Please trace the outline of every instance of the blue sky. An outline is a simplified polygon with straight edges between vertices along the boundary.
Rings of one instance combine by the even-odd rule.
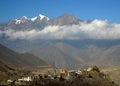
[[[103,20],[107,19],[109,22],[116,23],[120,23],[120,0],[0,0],[0,22],[4,22],[9,20],[12,19],[19,18],[24,15],[30,18],[35,16],[39,14],[39,13],[48,16],[50,18],[58,17],[59,16],[65,13],[71,14],[77,17],[77,18],[85,20],[90,19],[99,19]]]

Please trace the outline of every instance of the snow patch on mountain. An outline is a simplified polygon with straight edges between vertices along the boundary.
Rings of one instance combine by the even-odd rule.
[[[38,18],[36,17],[32,18],[31,17],[31,21],[34,21]]]
[[[30,20],[34,22],[36,19],[43,20],[41,19],[47,18],[45,19],[49,20],[49,18],[41,14],[39,14],[39,15],[35,17],[30,19]]]
[[[25,16],[24,16],[19,19],[15,19],[15,24],[18,24],[23,23],[27,20],[29,19]]]

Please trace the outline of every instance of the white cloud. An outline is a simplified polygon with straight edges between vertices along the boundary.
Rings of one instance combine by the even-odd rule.
[[[2,35],[2,31],[0,29],[0,35]]]
[[[8,38],[13,40],[14,39],[25,39],[29,40],[36,39],[89,39],[87,38],[94,39],[120,39],[120,24],[110,24],[105,20],[106,21],[101,20],[97,20],[97,19],[95,20],[90,23],[82,22],[78,25],[71,25],[67,26],[69,25],[61,26],[50,26],[46,27],[42,30],[35,30],[35,29],[27,31],[16,31],[11,29],[3,31],[0,30],[0,34],[5,34]]]

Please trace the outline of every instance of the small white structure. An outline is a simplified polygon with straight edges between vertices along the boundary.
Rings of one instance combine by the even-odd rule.
[[[32,81],[31,77],[25,77],[17,80],[20,81],[28,81],[26,82]]]
[[[80,71],[79,69],[76,73],[79,75],[83,74],[82,73],[81,69]]]
[[[86,70],[89,71],[87,72],[92,71],[93,68],[91,67],[90,67]]]
[[[7,79],[7,83],[12,83],[13,81],[9,79],[8,81]]]

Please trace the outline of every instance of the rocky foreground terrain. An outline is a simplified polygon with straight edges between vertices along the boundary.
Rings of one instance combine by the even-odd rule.
[[[120,66],[111,66],[113,67],[103,68],[102,70],[103,72],[109,74],[111,79],[116,83],[118,83],[120,86]]]
[[[5,82],[2,82],[1,85],[5,85],[6,86],[6,85],[15,86],[120,86],[118,85],[111,79],[109,75],[102,72],[101,71],[97,66],[93,66],[85,69],[77,70],[73,70],[67,71],[69,70],[60,69],[48,68],[50,69],[43,68],[43,72],[42,70],[33,70],[33,72],[31,74],[27,75],[15,80],[12,80],[10,79]]]

